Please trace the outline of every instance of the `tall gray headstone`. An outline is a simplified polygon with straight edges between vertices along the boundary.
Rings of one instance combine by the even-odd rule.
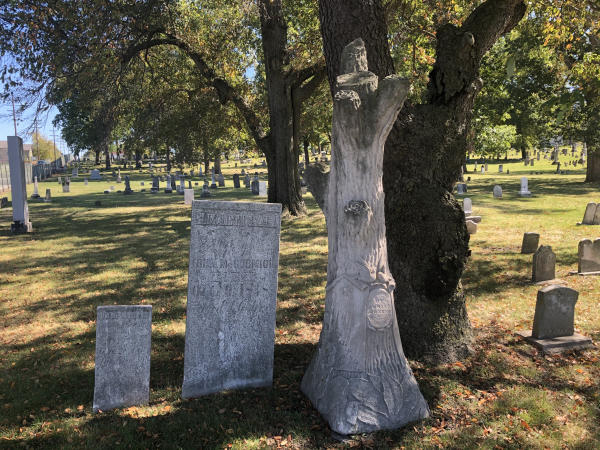
[[[497,185],[493,187],[493,197],[496,198],[502,198],[502,190],[501,186]]]
[[[546,339],[573,335],[574,331],[574,311],[578,296],[578,292],[567,287],[556,285],[550,285],[538,291],[532,333],[532,337],[538,339]]]
[[[12,201],[13,215],[13,222],[11,225],[11,232],[16,233],[26,233],[32,231],[32,225],[29,219],[29,213],[27,201],[26,181],[23,157],[23,143],[21,138],[17,136],[8,136],[7,140]]]
[[[521,179],[520,190],[519,194],[523,197],[530,197],[531,193],[528,189],[528,181],[527,177],[522,177]]]
[[[582,222],[583,225],[591,225],[594,223],[594,219],[596,212],[597,208],[597,204],[592,202],[591,202],[587,204],[586,208]]]
[[[540,246],[533,256],[532,275],[532,282],[539,282],[555,279],[555,270],[556,256],[550,246]]]
[[[194,201],[192,207],[191,232],[183,389],[182,396],[187,399],[227,389],[268,386],[272,385],[275,320],[277,289],[281,205],[261,203]]]
[[[148,403],[149,397],[152,305],[117,305],[115,306],[101,306],[97,308],[95,372],[93,410],[96,411]]]
[[[526,232],[523,236],[521,252],[523,254],[531,254],[536,252],[538,248],[540,235],[534,232]]]
[[[584,239],[579,242],[578,249],[578,273],[583,274],[600,274],[600,238],[593,241],[590,239]]]

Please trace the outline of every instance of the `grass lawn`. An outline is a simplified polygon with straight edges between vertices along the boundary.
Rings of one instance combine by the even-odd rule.
[[[345,446],[371,448],[497,448],[600,448],[600,349],[544,357],[513,333],[531,327],[538,287],[530,282],[532,256],[519,254],[523,231],[539,231],[541,244],[551,245],[557,256],[557,278],[581,293],[576,307],[575,328],[598,343],[600,339],[600,277],[582,277],[568,273],[577,268],[577,246],[579,239],[600,237],[600,226],[577,226],[589,201],[600,201],[600,186],[585,184],[583,169],[559,176],[546,160],[531,168],[519,163],[504,163],[511,175],[498,174],[497,164],[490,164],[488,175],[472,174],[468,195],[473,201],[474,213],[484,217],[477,234],[471,237],[472,256],[463,279],[470,317],[477,337],[472,357],[457,364],[434,366],[410,363],[433,413],[430,419],[403,429],[355,437],[349,445],[333,442],[328,427],[299,390],[299,383],[317,343],[323,315],[327,257],[327,242],[324,218],[310,195],[306,196],[309,213],[305,218],[282,221],[280,268],[273,388],[226,392],[192,400],[181,400],[190,226],[190,209],[179,195],[140,193],[142,180],[148,192],[151,184],[149,173],[131,172],[134,195],[102,194],[110,185],[123,189],[109,174],[107,181],[83,183],[83,176],[72,180],[71,192],[63,194],[55,180],[39,183],[42,198],[47,187],[52,189],[53,203],[29,201],[33,235],[10,236],[11,208],[0,209],[0,448],[277,448],[341,448]],[[96,306],[110,304],[153,304],[153,320],[150,405],[92,414]],[[266,201],[251,195],[247,189],[233,189],[231,165],[224,164],[227,186],[217,191],[216,200]],[[520,176],[528,176],[532,198],[518,197]],[[505,196],[500,200],[491,198],[494,184],[501,184]],[[202,183],[195,189],[198,198]]]

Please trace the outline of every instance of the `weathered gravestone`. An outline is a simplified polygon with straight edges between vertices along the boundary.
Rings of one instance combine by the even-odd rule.
[[[233,177],[234,188],[240,188],[240,175],[238,174],[234,174]]]
[[[526,232],[523,236],[521,252],[523,254],[531,254],[536,252],[538,248],[540,235],[534,232]]]
[[[478,226],[476,221],[471,220],[471,218],[467,218],[466,223],[467,230],[469,235],[476,234]]]
[[[38,189],[38,181],[37,176],[34,176],[34,191],[31,197],[32,199],[36,199],[40,198],[39,192]]]
[[[251,190],[252,194],[257,195],[259,195],[259,181],[257,180],[253,180],[251,184]]]
[[[102,177],[99,170],[97,169],[93,169],[90,174],[90,179],[93,180],[101,180],[102,178]]]
[[[600,238],[593,241],[590,239],[584,239],[579,242],[578,249],[578,273],[584,275],[586,274],[591,275],[600,275]]]
[[[472,200],[469,198],[464,198],[463,201],[463,208],[465,215],[469,215],[472,214]]]
[[[210,189],[209,188],[208,182],[209,181],[205,180],[203,186],[201,194],[201,198],[204,198],[211,197]]]
[[[193,188],[191,189],[185,189],[184,192],[184,204],[188,205],[192,205],[192,203],[194,199],[194,190]]]
[[[87,187],[88,183],[88,179],[86,178],[84,178],[84,185],[86,185]]]
[[[503,166],[501,163],[498,167],[498,171],[499,173],[503,173]]]
[[[44,202],[50,202],[52,201],[51,196],[51,189],[47,188],[46,190],[45,199],[44,197]]]
[[[592,225],[600,225],[600,204],[598,204],[596,208],[596,209],[592,223]]]
[[[212,168],[211,183],[210,188],[212,189],[216,189],[218,188],[216,179],[215,177],[214,168]]]
[[[97,311],[94,400],[92,408],[96,411],[148,403],[149,395],[152,305],[120,306],[98,306]]]
[[[1,197],[0,200],[0,209],[8,206],[8,198],[6,197]]]
[[[258,184],[258,195],[261,196],[267,196],[267,183],[264,181],[259,181]]]
[[[16,234],[32,232],[32,225],[29,219],[29,214],[27,198],[25,170],[23,158],[23,143],[21,138],[17,136],[8,136],[7,140],[12,201],[13,217],[13,222],[11,225],[11,232]]]
[[[185,179],[182,175],[179,180],[180,182],[178,186],[177,187],[177,193],[181,195],[184,195],[185,187]]]
[[[540,246],[533,256],[532,273],[532,282],[539,282],[555,279],[555,270],[556,256],[553,252],[551,246]]]
[[[596,203],[591,202],[587,204],[587,205],[582,222],[581,223],[581,224],[586,225],[593,225],[594,223],[594,219],[598,208]]]
[[[218,183],[219,183],[219,187],[225,187],[225,182],[224,175],[221,173],[219,173],[217,177]]]
[[[250,189],[251,185],[251,181],[250,176],[249,174],[245,174],[244,179],[244,184],[246,189]]]
[[[173,192],[171,182],[171,175],[167,175],[166,180],[166,186],[164,190],[165,193],[171,193]]]
[[[520,189],[520,193],[519,191],[520,196],[525,197],[530,197],[531,193],[528,189],[528,181],[527,177],[523,177],[521,178]]]
[[[517,333],[539,348],[545,353],[558,353],[565,350],[582,349],[592,346],[591,339],[574,332],[574,317],[575,307],[578,297],[578,292],[567,287],[556,285],[550,285],[538,291],[533,325],[531,333],[526,331]]]
[[[502,190],[501,186],[497,185],[493,187],[493,197],[496,198],[502,198]]]
[[[279,247],[281,204],[202,201],[194,201],[192,207],[190,252],[183,389],[182,396],[187,399],[227,389],[268,386],[272,384]]]
[[[457,186],[457,194],[459,195],[463,195],[467,193],[467,185],[464,183],[458,183]]]
[[[125,184],[124,195],[129,195],[133,193],[133,191],[131,188],[130,183],[130,179],[129,175],[126,175],[125,178]]]
[[[368,71],[366,53],[363,41],[358,39],[344,47],[334,100],[332,131],[332,161],[327,193],[326,208],[329,248],[324,322],[317,350],[302,380],[301,389],[328,422],[334,432],[344,435],[396,428],[428,416],[428,408],[402,350],[394,305],[395,282],[388,266],[384,213],[384,194],[381,183],[384,143],[410,88],[407,81],[391,75],[380,81],[376,75]]]

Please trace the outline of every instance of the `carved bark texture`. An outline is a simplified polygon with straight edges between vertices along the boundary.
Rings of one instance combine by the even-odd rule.
[[[317,352],[302,381],[302,390],[338,434],[351,434],[399,427],[428,416],[428,409],[402,350],[393,302],[395,282],[388,268],[384,213],[384,197],[382,181],[384,143],[408,92],[408,82],[391,75],[380,81],[375,74],[368,72],[364,44],[359,38],[344,49],[342,75],[338,76],[334,104],[332,133],[332,166],[329,178],[326,213],[329,245],[325,316]]]
[[[460,279],[469,253],[467,232],[463,212],[451,192],[453,183],[460,175],[460,167],[464,162],[474,97],[482,85],[478,72],[482,57],[499,37],[513,28],[524,15],[526,7],[522,0],[488,0],[475,9],[460,28],[449,24],[438,29],[436,63],[431,71],[426,104],[404,106],[385,145],[383,185],[386,195],[385,210],[390,268],[397,283],[396,308],[403,344],[407,355],[434,363],[440,363],[461,359],[469,353],[472,335],[460,283]],[[380,0],[320,0],[321,27],[331,87],[339,71],[337,65],[344,45],[362,35],[368,48],[370,69],[381,78],[394,72],[387,40],[387,28]]]

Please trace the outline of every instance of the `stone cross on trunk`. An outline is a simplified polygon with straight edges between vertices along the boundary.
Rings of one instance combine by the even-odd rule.
[[[329,250],[324,323],[317,351],[302,381],[302,390],[329,423],[334,432],[345,435],[399,427],[428,416],[428,409],[403,352],[394,307],[394,280],[388,266],[382,173],[384,143],[409,91],[409,82],[392,75],[380,81],[376,75],[368,71],[366,53],[363,41],[358,39],[346,46],[342,54],[342,74],[337,79],[337,87],[334,99],[332,155],[325,212],[327,221]]]

